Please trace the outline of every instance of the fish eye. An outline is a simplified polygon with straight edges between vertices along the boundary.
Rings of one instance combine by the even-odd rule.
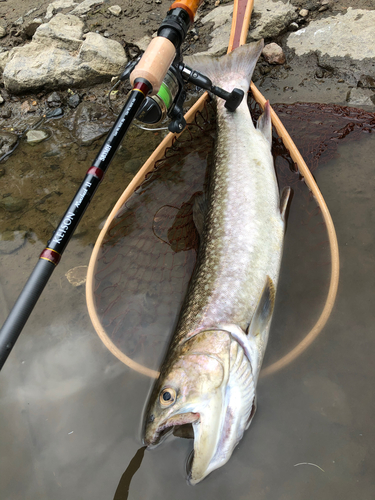
[[[162,406],[166,407],[171,405],[175,402],[176,398],[176,390],[170,387],[167,387],[162,390],[159,397],[160,403]]]

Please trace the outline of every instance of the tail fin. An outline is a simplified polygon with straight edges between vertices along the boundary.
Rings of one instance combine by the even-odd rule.
[[[221,87],[229,91],[233,90],[233,85],[247,91],[249,87],[251,79],[255,66],[264,46],[264,40],[244,45],[239,47],[227,55],[219,57],[204,55],[201,56],[197,55],[184,58],[185,63],[190,67],[208,76],[214,85]]]

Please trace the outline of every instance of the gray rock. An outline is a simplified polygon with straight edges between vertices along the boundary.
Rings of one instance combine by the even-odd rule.
[[[27,203],[27,201],[23,199],[11,196],[7,196],[7,197],[0,199],[0,207],[8,212],[17,212],[22,210],[26,207]]]
[[[0,254],[10,254],[16,251],[22,247],[25,243],[27,235],[26,231],[6,231],[0,234]]]
[[[46,118],[48,119],[57,118],[61,117],[64,113],[62,108],[60,107],[56,107],[58,108],[52,109],[50,110],[45,113]]]
[[[104,3],[104,0],[85,0],[82,2],[69,13],[75,15],[80,15],[85,14],[90,11],[92,7],[96,5],[100,5]]]
[[[278,44],[274,43],[266,44],[262,52],[264,59],[270,64],[278,64],[280,65],[285,63],[285,57],[284,53],[282,49]]]
[[[120,16],[120,15],[122,11],[121,7],[118,5],[114,5],[110,7],[109,6],[108,10],[111,14],[117,17]]]
[[[79,4],[73,0],[57,0],[48,5],[47,10],[45,17],[45,19],[49,20],[56,14],[60,12],[65,9],[70,9],[75,7]]]
[[[255,4],[252,20],[251,27],[248,37],[249,41],[254,40],[258,40],[262,38],[272,38],[276,37],[288,29],[290,23],[298,18],[298,16],[293,5],[289,2],[285,3],[281,1],[265,0]],[[253,22],[255,25],[253,28]]]
[[[81,100],[79,95],[77,94],[73,94],[68,98],[67,102],[70,108],[75,108],[80,104],[80,100]]]
[[[39,143],[47,139],[48,135],[45,131],[41,130],[29,130],[26,134],[27,143],[31,145],[34,145]]]
[[[18,140],[18,136],[16,134],[9,132],[0,132],[0,156],[1,156],[9,152],[16,144]]]
[[[56,92],[54,92],[47,98],[47,102],[48,106],[53,107],[59,107],[61,104],[61,99],[60,95]]]
[[[348,94],[347,98],[347,102],[353,105],[358,105],[375,106],[375,94],[372,90],[360,88],[352,88]]]
[[[51,48],[53,47],[70,51],[79,50],[81,46],[84,27],[84,22],[75,16],[69,15],[58,14],[48,23],[42,24],[36,31],[32,41],[32,49],[35,50],[43,48]],[[17,50],[26,49],[22,47]],[[37,43],[39,47],[36,46]]]
[[[281,1],[265,0],[261,2],[255,3],[251,27],[248,37],[248,41],[257,40],[264,38],[272,38],[287,30],[291,22],[295,20],[298,16],[293,6],[289,3],[285,3]],[[214,23],[213,29],[211,35],[212,39],[209,46],[209,50],[202,54],[211,54],[220,55],[224,53],[227,49],[232,20],[233,8],[233,4],[216,7],[213,11],[199,20],[204,24],[211,22]]]
[[[14,20],[14,25],[18,26],[22,25],[24,21],[23,17],[19,17],[15,22]]]
[[[5,28],[1,26],[0,27],[0,38],[2,38],[6,36],[7,34],[7,32]]]
[[[287,46],[295,51],[297,56],[303,56],[310,53],[316,53],[319,66],[343,77],[349,83],[356,85],[362,74],[375,75],[375,48],[374,37],[375,11],[348,8],[346,14],[340,14],[311,22],[308,26],[288,36],[287,41]]]
[[[106,39],[99,34],[87,33],[83,41],[83,22],[77,17],[70,15],[57,14],[49,23],[41,25],[36,31],[31,42],[23,47],[18,47],[0,55],[0,68],[4,66],[3,77],[5,86],[11,93],[20,93],[42,89],[66,88],[87,86],[109,80],[114,75],[121,73],[127,61],[123,47],[116,41]]]

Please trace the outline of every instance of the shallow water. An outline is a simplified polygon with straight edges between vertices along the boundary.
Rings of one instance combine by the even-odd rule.
[[[275,375],[260,380],[258,387],[258,410],[253,422],[228,463],[195,487],[186,486],[184,464],[192,445],[190,441],[172,437],[155,450],[145,452],[142,461],[140,419],[151,381],[131,371],[109,353],[98,338],[88,318],[83,287],[71,287],[64,274],[73,267],[87,264],[97,228],[83,237],[73,239],[0,375],[0,474],[1,498],[12,499],[155,499],[211,499],[301,500],[318,497],[322,500],[334,498],[372,500],[375,494],[374,478],[375,438],[372,419],[375,409],[373,386],[374,318],[373,298],[375,280],[373,195],[375,186],[373,153],[375,145],[375,134],[367,134],[356,142],[339,145],[337,156],[314,173],[329,206],[338,233],[341,261],[341,279],[337,302],[328,324],[313,345],[295,362]],[[312,325],[324,300],[329,269],[324,231],[316,222],[307,233],[300,231],[296,209],[291,203],[277,303],[265,364],[269,364],[295,344]],[[37,239],[41,219],[35,215],[28,224],[34,238],[14,253],[0,257],[0,266],[1,322],[20,290],[45,243]],[[104,184],[100,189],[104,198]],[[308,240],[300,238],[308,233]]]

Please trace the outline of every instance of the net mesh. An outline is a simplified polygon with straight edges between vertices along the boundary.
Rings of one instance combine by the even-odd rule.
[[[208,104],[202,113],[198,113],[194,122],[167,151],[164,158],[156,162],[153,170],[119,211],[113,220],[103,240],[96,264],[93,295],[98,316],[109,338],[126,355],[152,369],[158,369],[177,319],[195,263],[198,246],[198,235],[193,222],[192,212],[195,196],[205,190],[212,161],[216,129],[214,109]],[[337,147],[340,141],[357,140],[365,133],[369,133],[375,129],[375,115],[358,109],[322,104],[293,104],[273,106],[311,169],[315,170],[337,154]],[[292,186],[294,193],[293,204],[299,207],[298,218],[294,216],[293,223],[303,226],[309,237],[303,239],[305,245],[308,240],[315,253],[321,255],[321,263],[329,264],[328,245],[324,227],[318,209],[281,140],[276,135],[273,139],[273,150],[276,170],[280,188],[287,185]],[[256,119],[260,113],[255,101],[249,100],[252,116]]]

